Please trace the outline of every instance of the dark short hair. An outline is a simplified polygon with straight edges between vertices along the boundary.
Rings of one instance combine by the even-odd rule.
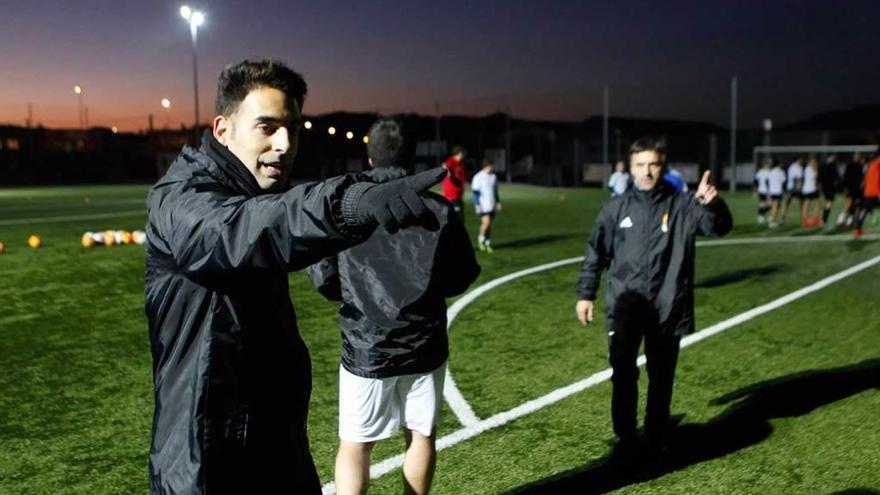
[[[489,165],[494,166],[495,162],[492,158],[487,156],[486,158],[485,156],[482,162],[482,167],[491,166]]]
[[[369,130],[368,135],[367,153],[372,162],[373,168],[378,168],[394,166],[399,166],[402,156],[404,141],[401,132],[400,125],[395,121],[391,119],[380,119],[373,124]]]
[[[647,136],[638,139],[630,146],[630,155],[647,151],[655,151],[659,156],[661,163],[665,163],[666,155],[666,139],[662,137]]]
[[[452,153],[451,153],[453,156],[462,153],[466,153],[467,150],[462,146],[460,145],[454,145],[452,149]]]
[[[229,116],[236,112],[240,104],[251,91],[260,88],[272,88],[280,90],[289,98],[293,98],[298,104],[301,112],[307,90],[307,86],[301,74],[294,71],[279,60],[273,59],[263,59],[254,61],[248,60],[227,66],[220,74],[215,102],[215,114]]]

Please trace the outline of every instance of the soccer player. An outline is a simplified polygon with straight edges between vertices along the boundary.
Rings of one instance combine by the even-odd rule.
[[[480,171],[475,175],[471,184],[476,213],[480,218],[478,241],[478,248],[491,254],[493,250],[491,243],[492,224],[496,213],[502,209],[497,183],[497,178],[494,172],[495,165],[490,158],[485,158]]]
[[[457,145],[453,147],[452,154],[445,162],[443,166],[447,169],[448,174],[443,183],[443,190],[444,196],[453,206],[462,223],[464,222],[463,196],[465,186],[468,182],[468,176],[463,161],[466,155],[466,150],[462,147]]]
[[[771,209],[769,223],[770,228],[778,228],[777,217],[786,181],[786,175],[780,164],[771,158],[771,162],[773,165],[768,177],[768,194],[771,205]]]
[[[436,225],[437,219],[418,194],[440,181],[446,173],[441,168],[381,184],[361,175],[350,175],[291,187],[289,180],[297,147],[306,85],[301,75],[276,60],[245,61],[225,68],[219,78],[212,129],[205,133],[199,148],[186,147],[149,193],[146,235],[146,311],[152,355],[155,405],[149,461],[150,492],[154,494],[272,493],[322,493],[310,452],[306,429],[311,383],[310,356],[297,328],[294,308],[289,297],[288,274],[365,240],[379,225],[391,231],[416,224]]]
[[[858,213],[856,227],[853,235],[857,238],[863,236],[863,225],[868,215],[872,213],[874,209],[880,207],[880,154],[879,152],[868,165],[864,180],[863,198],[862,207]]]
[[[846,164],[843,180],[846,197],[844,207],[838,217],[837,222],[837,226],[851,226],[862,202],[863,190],[863,184],[865,172],[865,157],[857,151],[853,156],[851,161]]]
[[[757,224],[762,225],[767,223],[766,214],[770,210],[769,195],[769,181],[772,164],[771,159],[765,158],[762,162],[762,166],[755,174],[754,180],[758,202],[757,217]]]
[[[803,205],[802,203],[801,214],[802,219],[801,224],[802,227],[810,227],[818,225],[819,221],[819,205],[818,176],[818,162],[815,157],[810,157],[804,170],[804,175],[802,191]],[[814,206],[814,215],[810,216],[810,207]]]
[[[835,199],[837,190],[840,184],[840,180],[836,155],[832,153],[827,156],[825,161],[821,166],[819,170],[819,181],[821,193],[824,198],[824,203],[822,213],[822,218],[820,223],[821,227],[826,225]]]
[[[336,461],[336,488],[339,495],[366,494],[369,480],[370,454],[376,442],[391,437],[402,425],[405,433],[406,449],[403,470],[405,493],[425,494],[430,487],[436,460],[435,441],[448,353],[445,298],[462,294],[481,272],[467,234],[448,200],[427,192],[423,199],[439,221],[440,229],[412,228],[392,234],[379,229],[365,242],[308,268],[307,272],[313,284],[328,299],[342,302],[339,313],[342,336],[342,362],[339,373],[339,449]],[[379,120],[369,130],[368,162],[378,174],[405,176],[402,159],[403,141],[398,124],[390,120]]]
[[[621,195],[629,188],[631,179],[629,174],[626,169],[626,164],[622,161],[618,161],[615,165],[615,172],[611,174],[608,180],[607,187],[611,192],[613,198]]]
[[[801,193],[803,182],[803,169],[802,158],[798,156],[788,167],[786,173],[787,180],[786,187],[787,194],[785,200],[782,211],[780,223],[785,224],[787,220],[787,214],[790,206],[794,199],[798,199],[799,203],[798,207],[802,207],[803,203],[802,193]]]
[[[630,169],[634,179],[634,187],[621,196],[610,200],[601,209],[588,242],[587,251],[578,283],[576,313],[581,323],[586,326],[594,320],[594,305],[602,272],[608,270],[605,298],[606,328],[608,332],[609,358],[612,369],[612,416],[614,431],[618,439],[614,452],[616,459],[629,459],[640,450],[637,432],[638,375],[637,358],[641,341],[645,340],[649,383],[645,423],[645,438],[649,453],[660,456],[666,445],[674,376],[681,336],[694,331],[693,284],[696,235],[724,235],[732,229],[732,218],[726,205],[709,181],[710,173],[706,170],[695,193],[677,193],[661,178],[666,166],[665,143],[662,139],[644,138],[635,142],[630,149]]]

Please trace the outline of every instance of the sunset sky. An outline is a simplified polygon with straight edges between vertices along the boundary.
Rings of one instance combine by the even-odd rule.
[[[820,112],[879,102],[880,1],[612,1],[409,1],[335,2],[205,0],[192,6],[206,13],[198,44],[201,121],[210,121],[217,75],[226,64],[250,57],[278,57],[305,75],[310,88],[304,112],[314,114],[339,110],[432,113],[438,101],[441,113],[479,115],[508,108],[518,117],[576,121],[602,113],[602,86],[610,86],[612,115],[705,120],[728,125],[730,77],[739,76],[741,127],[756,127],[767,116],[782,124]],[[79,114],[73,85],[81,84],[90,124],[134,130],[146,127],[149,113],[158,127],[193,124],[191,45],[189,28],[178,12],[182,3],[163,0],[121,1],[0,1],[0,123],[23,125],[31,102],[35,121],[50,127],[77,127]],[[162,97],[173,101],[169,112],[160,107]]]

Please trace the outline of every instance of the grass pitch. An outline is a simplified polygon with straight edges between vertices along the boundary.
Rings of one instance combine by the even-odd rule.
[[[876,425],[880,401],[880,321],[877,317],[880,268],[874,267],[681,351],[672,413],[682,415],[677,444],[661,467],[623,475],[606,471],[600,463],[610,450],[610,384],[606,382],[440,452],[434,486],[435,494],[552,493],[797,493],[880,492],[880,434]],[[0,189],[0,239],[8,248],[0,263],[0,493],[143,493],[147,487],[146,467],[152,411],[151,367],[143,305],[143,248],[136,246],[81,248],[80,237],[85,230],[142,229],[146,218],[143,208],[147,186]],[[517,279],[478,298],[461,313],[451,329],[451,368],[461,392],[482,419],[504,411],[608,367],[601,311],[595,325],[584,330],[573,317],[577,264]],[[879,254],[880,243],[873,241],[698,247],[695,294],[698,330],[741,313]],[[587,235],[605,195],[604,191],[501,186],[505,209],[497,216],[493,255],[478,254],[484,271],[475,286],[517,270],[583,254]],[[339,337],[334,304],[321,299],[301,273],[291,274],[291,295],[298,312],[300,329],[312,352],[314,381],[310,421],[312,449],[323,482],[331,481],[336,432]],[[726,195],[737,224],[730,237],[815,234],[819,232],[790,227],[771,232],[754,224],[754,202],[748,194]],[[373,481],[370,493],[398,493],[400,470]],[[401,452],[402,438],[382,442],[373,453],[376,462]],[[439,429],[440,437],[462,427],[448,410]],[[42,236],[43,248],[32,250],[25,243],[30,234]],[[475,233],[476,217],[468,211],[468,229]]]

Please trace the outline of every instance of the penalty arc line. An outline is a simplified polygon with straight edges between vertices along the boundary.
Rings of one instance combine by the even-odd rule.
[[[436,444],[437,451],[445,449],[544,408],[577,393],[609,380],[613,371],[608,368],[579,381],[553,391],[543,396],[526,402],[509,410],[494,415],[439,438]],[[880,264],[880,255],[870,259],[783,296],[765,304],[747,311],[683,338],[679,347],[684,348],[795,301],[850,276]],[[481,294],[506,282],[525,275],[579,262],[583,257],[571,258],[513,273],[479,287],[471,292],[476,292],[493,283],[492,287],[482,290]],[[370,478],[376,479],[402,466],[404,458],[402,453],[372,465],[370,469]],[[335,491],[335,483],[331,482],[324,485],[322,489],[323,495],[333,495]],[[641,367],[646,361],[645,355],[640,355],[636,363]],[[752,239],[751,242],[737,242],[737,244],[760,243],[760,239]],[[456,316],[467,304],[462,304],[457,307]],[[745,241],[748,239],[733,239],[730,241]],[[825,240],[827,236],[815,236]],[[722,245],[714,241],[707,241],[717,245]],[[455,303],[449,311],[456,308]],[[796,240],[805,240],[796,236]]]

